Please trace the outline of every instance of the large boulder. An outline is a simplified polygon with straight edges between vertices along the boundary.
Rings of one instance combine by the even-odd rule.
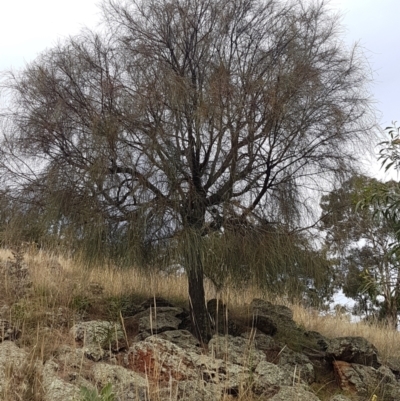
[[[277,327],[276,323],[272,317],[268,313],[263,310],[254,310],[250,307],[241,307],[243,308],[238,308],[232,313],[230,321],[231,321],[231,327],[230,333],[237,336],[241,335],[244,333],[252,331],[256,329],[263,334],[271,336],[275,335],[277,331]]]
[[[341,337],[330,340],[326,352],[327,356],[333,360],[338,361],[343,361],[377,368],[381,365],[378,361],[378,352],[375,346],[362,337]]]
[[[282,305],[275,305],[267,301],[259,299],[253,299],[250,304],[251,312],[257,323],[259,317],[267,318],[276,326],[276,330],[280,330],[282,331],[288,328],[297,328],[297,326],[293,319],[293,312],[288,308]],[[256,322],[255,327],[259,328]]]

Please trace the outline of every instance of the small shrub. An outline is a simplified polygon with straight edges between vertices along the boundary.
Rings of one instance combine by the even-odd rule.
[[[77,311],[78,312],[86,312],[90,309],[91,305],[91,301],[90,300],[87,296],[81,295],[77,295],[75,296],[74,296],[71,302],[71,308]]]
[[[114,401],[115,399],[115,395],[112,390],[112,386],[110,382],[100,390],[100,394],[96,389],[89,389],[83,386],[80,390],[81,392],[81,397],[82,395],[81,401]]]

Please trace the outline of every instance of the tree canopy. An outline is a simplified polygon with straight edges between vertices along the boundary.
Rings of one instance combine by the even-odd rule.
[[[395,188],[396,183],[392,181],[384,183],[375,179],[360,175],[355,175],[321,199],[322,218],[320,228],[325,232],[325,245],[329,251],[330,257],[336,260],[336,267],[339,284],[345,295],[357,301],[356,311],[369,317],[378,317],[387,322],[393,327],[397,327],[397,316],[400,303],[400,280],[398,255],[390,251],[396,236],[396,225],[390,220],[385,218],[378,210],[379,205],[375,203],[364,203],[370,193],[375,193],[382,188]]]
[[[209,337],[209,324],[205,306],[203,280],[203,240],[213,233],[226,233],[230,230],[283,226],[291,232],[305,223],[306,211],[311,209],[310,195],[326,182],[347,175],[358,160],[357,151],[370,142],[372,123],[366,86],[368,75],[357,49],[345,49],[338,32],[339,24],[324,2],[236,0],[159,0],[118,2],[112,0],[103,3],[104,23],[102,34],[87,31],[58,45],[42,54],[22,71],[8,74],[5,86],[12,101],[3,121],[2,165],[4,183],[15,197],[42,210],[51,210],[51,229],[62,235],[72,229],[76,238],[91,238],[95,227],[101,227],[100,234],[92,239],[103,245],[109,235],[126,240],[143,256],[149,248],[176,243],[184,244],[179,257],[188,275],[193,330],[201,340]]]

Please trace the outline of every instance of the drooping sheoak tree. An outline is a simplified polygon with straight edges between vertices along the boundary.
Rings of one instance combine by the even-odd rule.
[[[102,35],[86,32],[45,52],[21,72],[9,74],[6,84],[11,101],[4,125],[3,166],[10,172],[18,173],[13,185],[29,186],[31,193],[57,194],[66,224],[79,214],[82,224],[89,225],[98,216],[117,227],[141,218],[145,223],[145,236],[157,242],[172,238],[181,244],[181,264],[187,272],[193,331],[203,342],[210,336],[210,324],[206,308],[203,283],[203,239],[213,231],[222,231],[228,221],[245,227],[260,219],[263,223],[301,217],[301,203],[322,181],[344,173],[358,157],[354,150],[364,145],[370,133],[368,100],[365,91],[366,75],[356,50],[345,50],[337,32],[337,21],[323,2],[263,0],[143,0],[120,2],[112,0],[103,4],[105,23]]]

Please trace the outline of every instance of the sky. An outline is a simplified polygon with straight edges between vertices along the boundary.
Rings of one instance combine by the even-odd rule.
[[[348,45],[357,43],[361,46],[370,66],[374,83],[371,88],[380,116],[379,121],[384,128],[393,121],[400,121],[400,98],[399,94],[400,88],[400,32],[398,23],[400,15],[400,0],[333,0],[329,3],[331,8],[339,11],[342,15],[342,22],[344,26],[344,39]]]
[[[16,0],[12,1],[2,0],[0,4],[0,71],[11,68],[22,68],[26,62],[34,60],[37,55],[47,48],[51,48],[59,40],[72,35],[76,35],[83,27],[95,28],[100,20],[101,13],[98,6],[99,0]]]
[[[398,93],[400,89],[400,30],[397,25],[400,17],[400,0],[329,0],[329,7],[335,12],[342,14],[343,38],[348,47],[357,42],[361,47],[369,63],[374,83],[371,88],[378,112],[379,122],[382,127],[386,127],[393,121],[400,121],[400,97]],[[98,5],[101,0],[18,0],[10,1],[2,0],[0,7],[0,72],[12,68],[18,69],[23,67],[25,63],[31,61],[42,51],[53,46],[59,40],[68,36],[77,34],[84,27],[95,28],[101,19],[101,13]]]

